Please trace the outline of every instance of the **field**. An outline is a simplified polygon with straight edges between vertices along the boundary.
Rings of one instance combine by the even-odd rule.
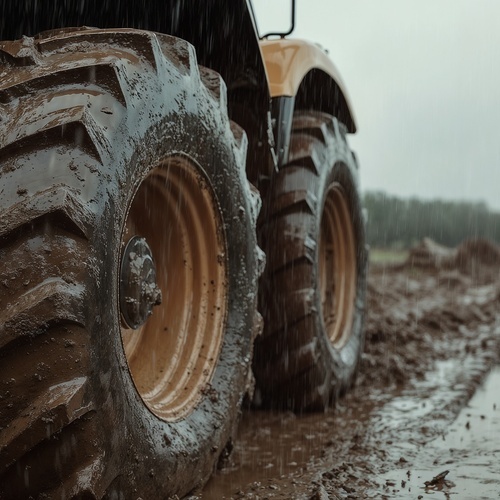
[[[397,264],[401,264],[405,262],[409,254],[409,250],[401,250],[386,248],[371,248],[370,250],[369,257],[370,263],[377,265]]]
[[[413,268],[402,264],[408,253],[377,249],[371,253],[372,263],[368,284],[365,349],[356,386],[331,412],[305,415],[279,414],[246,410],[231,459],[196,498],[302,499],[319,500],[342,498],[425,498],[498,498],[500,483],[497,472],[500,434],[500,395],[497,388],[500,378],[500,335],[500,283],[497,278],[498,268],[485,267],[478,277],[460,269]]]

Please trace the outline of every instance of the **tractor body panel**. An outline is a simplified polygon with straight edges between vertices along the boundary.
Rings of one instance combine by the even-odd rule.
[[[345,86],[337,69],[325,51],[315,44],[307,41],[290,39],[262,40],[260,44],[268,76],[270,94],[273,99],[279,97],[298,97],[300,104],[300,108],[307,107],[308,100],[316,104],[311,107],[337,116],[348,128],[349,132],[355,132],[356,128],[355,118]],[[317,94],[322,94],[322,99],[313,98]]]

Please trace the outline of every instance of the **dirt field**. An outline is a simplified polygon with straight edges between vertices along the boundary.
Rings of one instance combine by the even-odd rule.
[[[500,284],[496,249],[479,249],[469,244],[451,252],[448,259],[393,266],[386,264],[372,265],[369,278],[365,352],[355,389],[341,400],[336,409],[326,413],[299,416],[250,411],[244,413],[238,438],[229,461],[196,498],[299,498],[321,500],[331,498],[423,498],[431,494],[436,498],[498,498],[500,483],[497,466],[500,455],[500,377],[498,366],[500,355]]]

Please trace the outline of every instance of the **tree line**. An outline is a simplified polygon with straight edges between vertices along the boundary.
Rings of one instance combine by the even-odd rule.
[[[448,246],[455,246],[465,239],[472,238],[485,238],[500,244],[500,213],[491,211],[485,202],[463,202],[436,200],[425,201],[415,198],[403,199],[380,192],[365,192],[364,197],[364,206],[367,210],[368,217],[367,226],[367,241],[371,246],[380,247],[406,248],[415,244],[424,237],[429,237],[441,244]]]

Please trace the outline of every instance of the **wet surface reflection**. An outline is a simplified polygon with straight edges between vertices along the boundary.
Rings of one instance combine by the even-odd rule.
[[[496,367],[489,375],[483,384],[441,437],[435,439],[422,448],[413,462],[414,466],[389,472],[380,478],[380,482],[386,486],[386,495],[395,498],[401,498],[412,493],[416,495],[434,495],[434,498],[462,498],[487,499],[498,498],[500,494],[500,390],[500,367]],[[432,479],[443,471],[448,471],[444,479],[431,484]]]

